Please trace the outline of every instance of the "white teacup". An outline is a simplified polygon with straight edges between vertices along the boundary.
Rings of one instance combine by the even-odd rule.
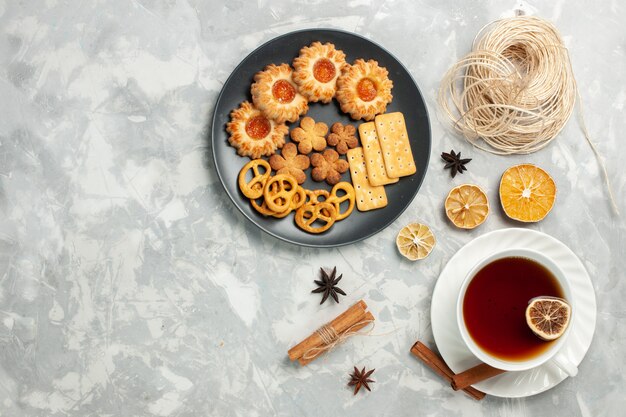
[[[576,376],[578,371],[577,366],[566,357],[561,350],[569,335],[575,312],[569,284],[564,274],[554,261],[539,252],[533,250],[519,248],[517,249],[507,249],[493,254],[483,259],[471,269],[462,283],[457,302],[457,322],[463,341],[472,353],[483,362],[496,368],[508,371],[521,371],[531,369],[550,361],[554,363],[562,370],[570,376]],[[564,334],[560,337],[545,351],[529,359],[521,361],[510,361],[495,357],[481,348],[471,337],[466,326],[463,314],[463,301],[469,284],[477,273],[486,265],[496,260],[508,257],[520,257],[532,260],[540,264],[553,274],[562,288],[565,298],[571,306],[571,312],[570,323]]]

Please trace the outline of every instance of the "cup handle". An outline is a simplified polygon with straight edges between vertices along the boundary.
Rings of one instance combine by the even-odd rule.
[[[576,365],[571,362],[563,353],[559,352],[554,356],[552,360],[560,369],[566,373],[571,377],[575,377],[578,373],[578,369]]]

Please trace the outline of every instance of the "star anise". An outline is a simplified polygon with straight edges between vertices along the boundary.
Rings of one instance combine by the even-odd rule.
[[[365,373],[365,366],[360,372],[356,366],[354,367],[354,371],[351,375],[351,381],[347,384],[350,386],[355,386],[354,394],[355,396],[363,385],[368,391],[372,391],[367,383],[376,382],[369,378],[375,370],[375,369],[370,370]]]
[[[336,286],[338,282],[342,279],[342,275],[336,278],[336,267],[334,267],[330,275],[322,268],[320,268],[322,279],[320,280],[314,280],[315,284],[319,287],[313,290],[312,289],[312,293],[324,293],[320,304],[324,303],[330,295],[339,304],[339,299],[337,294],[342,294],[340,295],[346,296],[346,294],[343,290]]]
[[[461,159],[461,151],[457,154],[452,149],[449,153],[444,152],[440,155],[442,159],[447,162],[443,169],[451,168],[451,175],[453,178],[456,176],[457,172],[462,174],[464,170],[468,169],[464,166],[472,160],[471,158]]]

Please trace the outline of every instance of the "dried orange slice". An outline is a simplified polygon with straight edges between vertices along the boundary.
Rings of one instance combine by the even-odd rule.
[[[487,196],[483,190],[476,185],[468,184],[463,184],[452,189],[449,193],[444,203],[446,215],[455,226],[465,229],[472,229],[483,223],[486,219],[489,213],[489,205]]]
[[[536,297],[531,300],[526,310],[526,320],[528,325],[535,334],[540,338],[547,341],[554,340],[561,336],[566,330],[570,320],[571,314],[571,307],[566,301],[560,298],[552,297]]]
[[[417,223],[411,223],[401,229],[396,240],[396,244],[400,253],[408,259],[413,261],[423,259],[430,254],[436,242],[435,238],[429,227],[423,224]]]
[[[554,181],[550,175],[542,169],[532,164],[521,164],[509,168],[503,173],[500,184],[499,193],[502,206],[506,215],[513,219],[524,222],[536,222],[541,220],[549,213],[553,206],[556,194],[556,186]]]

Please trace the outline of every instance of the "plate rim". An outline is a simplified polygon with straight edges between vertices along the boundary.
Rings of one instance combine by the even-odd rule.
[[[432,146],[432,134],[431,121],[425,96],[409,70],[393,53],[378,43],[360,34],[340,29],[319,27],[300,29],[281,34],[266,41],[247,54],[231,72],[225,81],[215,102],[211,125],[211,148],[214,166],[223,189],[239,212],[259,229],[279,240],[298,246],[314,248],[332,248],[345,246],[365,240],[385,230],[403,214],[413,202],[419,191],[427,174]],[[264,227],[255,219],[250,216],[236,203],[235,198],[227,188],[219,168],[215,148],[216,139],[214,134],[216,127],[217,112],[226,87],[240,67],[255,53],[269,44],[283,38],[304,32],[334,32],[359,38],[375,45],[394,59],[408,75],[410,79],[417,89],[424,104],[426,123],[428,131],[428,149],[424,174],[417,184],[414,192],[404,207],[400,210],[381,228],[360,237],[343,242],[328,244],[323,243],[319,244],[300,242],[280,235],[271,231]]]
[[[537,236],[554,245],[558,245],[568,253],[581,269],[584,281],[589,284],[592,290],[592,294],[590,301],[593,307],[593,323],[589,323],[591,330],[588,343],[584,343],[582,350],[582,355],[580,359],[577,363],[578,366],[587,354],[591,345],[597,324],[597,301],[595,291],[591,277],[581,260],[567,245],[558,239],[546,233],[540,231],[517,227],[497,229],[476,237],[458,249],[445,265],[438,277],[431,296],[431,306],[430,310],[431,316],[431,328],[433,321],[433,311],[436,307],[433,302],[435,293],[440,285],[443,285],[440,281],[441,276],[445,271],[452,258],[457,255],[458,252],[472,244],[476,244],[476,241],[493,234],[502,233],[526,233]],[[481,389],[491,396],[502,398],[523,398],[539,394],[547,391],[553,388],[565,380],[568,376],[561,372],[562,378],[546,387],[542,387],[531,392],[523,392],[516,395],[509,395],[490,392],[478,386],[476,387]],[[433,336],[437,345],[437,339],[433,328]],[[448,363],[442,354],[443,361]],[[456,327],[456,325],[451,326]]]

